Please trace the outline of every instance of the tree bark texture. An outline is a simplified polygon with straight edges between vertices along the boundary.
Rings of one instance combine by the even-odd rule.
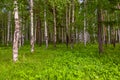
[[[56,40],[57,42],[56,37],[56,33],[57,35],[56,30],[56,14],[55,5],[53,3],[53,9],[54,21],[54,47],[56,47]]]
[[[34,26],[33,22],[34,24],[33,19],[33,0],[30,0],[30,6],[31,10],[30,8],[30,14],[31,26],[31,43],[30,41],[31,45],[31,52],[34,52],[34,31],[33,26]]]
[[[98,41],[99,53],[102,53],[103,51],[103,46],[102,33],[102,18],[101,9],[98,8],[97,12],[98,16]]]
[[[66,6],[66,46],[68,47],[69,42],[68,29],[68,6]]]
[[[44,6],[44,20],[45,32],[45,36],[46,48],[48,48],[48,35],[47,26],[46,13],[46,6]],[[46,1],[45,2],[46,4]]]
[[[14,12],[15,26],[14,36],[13,45],[13,60],[15,63],[18,59],[18,44],[19,34],[19,30],[20,26],[19,21],[18,9],[18,5],[17,0],[14,0],[14,6],[15,4]]]
[[[74,4],[74,0],[72,0],[72,31],[71,35],[72,33],[71,38],[71,49],[73,49],[74,45],[74,8],[75,8]]]

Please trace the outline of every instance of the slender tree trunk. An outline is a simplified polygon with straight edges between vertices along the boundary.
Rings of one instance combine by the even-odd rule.
[[[22,13],[22,20],[21,31],[22,29],[21,36],[21,45],[23,46],[24,45],[24,41],[25,35],[23,32],[25,31],[25,23],[22,23],[26,20],[23,19],[23,10]]]
[[[22,23],[22,19],[20,17],[20,23],[19,34],[19,39],[18,43],[19,45],[19,49],[21,47],[21,43],[23,42],[21,42],[22,36],[21,38],[22,32],[21,33]]]
[[[33,19],[33,0],[30,0],[30,5],[31,7],[30,12],[30,16],[31,20],[30,18],[31,22],[31,43],[30,41],[31,45],[31,52],[34,52],[34,33],[33,26],[34,26],[33,22],[34,24]]]
[[[46,48],[48,48],[48,35],[47,26],[46,13],[46,5],[44,8],[44,20],[45,32],[45,36]],[[45,2],[46,4],[46,1]]]
[[[117,29],[116,31],[116,37],[115,41],[118,41],[118,33],[117,35],[118,31]]]
[[[27,19],[26,21],[26,41],[30,40],[29,39],[29,25],[28,27],[29,24]]]
[[[110,33],[112,31],[110,29],[110,25],[108,25],[108,41],[109,45],[111,42],[110,38],[111,39]]]
[[[11,41],[11,43],[13,43],[13,28],[11,23],[11,28],[10,28],[10,41]],[[12,23],[12,22],[11,22]]]
[[[84,17],[84,45],[86,48],[86,26],[87,28],[86,19],[86,1],[88,0],[84,0],[84,10],[85,8]]]
[[[79,35],[78,32],[78,28],[76,28],[76,43],[78,43],[79,36],[77,35]]]
[[[120,44],[120,29],[118,29],[118,34],[119,42]]]
[[[64,41],[64,28],[62,26],[62,44]]]
[[[71,41],[71,33],[72,35],[71,30],[71,25],[72,19],[71,21],[72,15],[72,7],[71,0],[68,7],[68,28],[69,26],[68,31],[69,43],[73,43]]]
[[[42,40],[41,38],[43,44],[45,37],[44,39],[45,35],[44,37],[44,31],[40,32],[43,34],[41,34],[42,36]]]
[[[4,45],[6,45],[7,41],[7,18],[5,18],[4,23]],[[5,14],[5,16],[6,16],[6,15]]]
[[[34,25],[33,24],[34,28],[34,32],[33,30],[34,34],[34,43],[36,43],[36,36],[37,24],[37,19],[35,11],[33,17],[34,17],[33,21]]]
[[[21,43],[23,47],[24,43],[25,34],[22,33],[22,41],[21,42],[23,43]],[[25,31],[25,25],[23,23],[22,28],[22,30]]]
[[[106,34],[107,30],[105,26],[103,26],[103,37],[104,45],[105,43],[107,47],[107,40],[108,42],[107,37],[107,32]]]
[[[61,27],[59,27],[58,30],[58,40],[61,44]]]
[[[10,32],[11,20],[11,11],[9,11],[8,14],[8,26],[7,31],[8,29],[7,34],[7,46],[9,44],[10,38]]]
[[[72,29],[71,42],[71,49],[73,49],[74,45],[74,8],[75,8],[74,4],[74,0],[72,0]]]
[[[18,44],[19,34],[19,30],[20,26],[19,21],[18,9],[18,5],[17,1],[19,0],[14,0],[14,6],[15,4],[14,12],[15,26],[14,36],[13,45],[13,60],[15,63],[18,59]]]
[[[99,53],[102,53],[103,51],[103,47],[102,34],[102,22],[101,24],[102,20],[101,17],[102,19],[101,9],[98,8],[97,12],[98,16],[98,41],[99,45],[98,43],[99,47]]]
[[[37,21],[35,21],[35,25],[33,26],[35,26],[34,35],[34,43],[36,43],[36,36],[37,38],[36,34],[37,26]]]
[[[3,23],[4,19],[2,19],[2,29],[3,27],[2,34],[2,43],[4,46],[4,21]]]
[[[69,42],[68,29],[68,6],[66,6],[66,46],[68,47]]]
[[[111,42],[110,38],[111,40],[111,34],[110,36],[111,32],[110,24],[109,23],[107,29],[108,33],[107,31],[108,37],[108,41],[109,45]],[[109,22],[109,15],[107,11],[108,19]]]
[[[112,36],[111,39],[113,45],[115,48],[115,29],[112,29],[111,36]]]
[[[42,36],[41,29],[41,24],[40,17],[38,17],[37,24],[37,25],[36,38],[39,45],[41,45],[42,41],[42,39],[41,34]]]
[[[54,21],[54,47],[56,47],[56,14],[55,5],[53,3],[53,9]]]

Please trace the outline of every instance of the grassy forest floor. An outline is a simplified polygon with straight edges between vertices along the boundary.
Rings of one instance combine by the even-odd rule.
[[[120,44],[117,44],[116,48],[113,48],[112,44],[107,47],[104,46],[104,53],[101,55],[99,55],[97,45],[95,44],[88,44],[86,48],[84,48],[83,44],[78,44],[74,46],[76,47],[72,50],[64,45],[59,44],[56,49],[52,47],[54,46],[52,45],[50,45],[48,49],[45,49],[45,45],[44,45],[41,47],[40,47],[36,45],[35,47],[35,51],[34,53],[30,53],[30,46],[28,45],[26,45],[20,48],[19,53],[19,61],[15,63],[13,63],[12,58],[12,47],[0,47],[0,80],[120,80]]]

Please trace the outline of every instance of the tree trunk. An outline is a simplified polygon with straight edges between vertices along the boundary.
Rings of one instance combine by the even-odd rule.
[[[71,38],[71,49],[73,49],[74,43],[74,6],[75,8],[74,4],[74,0],[72,0],[72,31],[71,35],[72,33]]]
[[[114,47],[115,47],[115,42],[116,44],[115,39],[115,29],[112,29],[111,36],[111,40]]]
[[[10,28],[10,42],[13,43],[13,28],[11,23],[11,28]],[[12,22],[11,22],[12,23]]]
[[[21,41],[23,43],[21,43],[23,47],[24,43],[24,37],[26,35],[22,33],[21,38],[22,38]],[[22,30],[25,31],[25,25],[23,23],[22,28]]]
[[[30,18],[31,22],[31,43],[30,41],[31,45],[31,52],[34,52],[34,35],[33,24],[34,26],[33,21],[33,0],[30,0],[30,9],[31,7],[30,12],[30,16],[31,20]]]
[[[120,44],[120,29],[118,29],[118,34],[119,42]]]
[[[115,41],[118,41],[118,33],[117,35],[118,31],[117,29],[116,31],[116,37]]]
[[[98,18],[98,41],[99,45],[98,43],[99,51],[99,53],[102,53],[103,51],[103,47],[102,34],[102,22],[101,24],[102,21],[101,16],[102,18],[101,9],[99,9],[97,10]]]
[[[53,3],[53,9],[54,21],[54,47],[56,47],[56,14],[55,5]]]
[[[37,25],[36,36],[37,42],[41,47],[42,41],[42,39],[41,34],[42,36],[41,29],[41,23],[40,18],[39,16],[37,21]]]
[[[86,25],[87,27],[86,20],[86,0],[84,0],[84,10],[85,8],[84,17],[84,45],[86,48]]]
[[[2,29],[3,27],[2,34],[2,43],[4,46],[4,21],[3,23],[4,19],[2,19]]]
[[[107,37],[107,32],[106,34],[107,30],[105,26],[103,28],[103,37],[104,45],[105,43],[107,47],[107,40],[108,42]]]
[[[7,18],[5,18],[5,24],[4,22],[5,31],[4,35],[5,37],[5,41],[4,39],[5,43],[6,46],[7,42]]]
[[[108,41],[109,45],[111,41],[110,39],[111,39],[110,33],[111,29],[110,31],[110,25],[108,25]]]
[[[9,11],[8,14],[8,22],[7,35],[7,46],[9,44],[10,38],[10,32],[11,20],[11,11]]]
[[[19,35],[19,42],[18,40],[19,48],[20,48],[22,44],[21,45],[22,41],[21,43],[22,36],[21,38],[22,34],[21,30],[22,26],[22,18],[20,18],[20,22]]]
[[[64,28],[62,26],[62,44],[64,41]]]
[[[18,59],[18,44],[19,34],[19,30],[20,26],[19,21],[18,9],[17,0],[14,0],[14,6],[15,4],[14,12],[15,26],[14,36],[13,45],[13,60],[15,63]]]
[[[45,4],[44,11],[44,20],[45,32],[45,36],[46,48],[48,48],[48,35],[47,26],[46,13],[46,6]],[[45,2],[46,4],[46,1]]]
[[[77,39],[79,39],[78,28],[76,28],[76,42],[77,44],[79,40]]]
[[[66,46],[68,47],[69,40],[68,31],[68,6],[66,6]]]

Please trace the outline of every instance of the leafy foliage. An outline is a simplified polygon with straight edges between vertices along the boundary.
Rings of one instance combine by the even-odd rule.
[[[65,45],[63,45],[59,44],[57,49],[55,49],[50,45],[51,46],[47,49],[45,49],[45,46],[40,47],[36,46],[35,49],[35,53],[31,54],[29,50],[31,48],[27,45],[25,46],[20,49],[19,54],[19,61],[15,63],[13,63],[11,58],[12,56],[12,49],[10,46],[9,48],[3,47],[0,48],[0,79],[3,80],[7,80],[5,79],[12,80],[119,80],[120,78],[120,64],[119,51],[120,45],[117,45],[117,46],[114,50],[113,46],[109,45],[108,47],[104,47],[106,50],[103,55],[100,56],[97,52],[97,45],[90,44],[85,48],[84,49],[83,44],[76,45],[74,50],[69,49],[65,48]]]

